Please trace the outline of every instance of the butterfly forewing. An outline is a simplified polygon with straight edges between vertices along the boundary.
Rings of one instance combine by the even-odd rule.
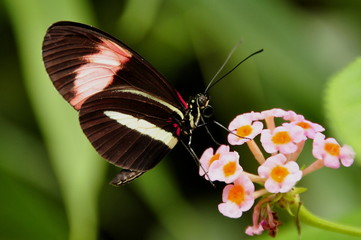
[[[48,30],[43,43],[43,58],[46,69],[54,84],[57,89],[63,96],[76,110],[80,109],[83,102],[88,98],[96,93],[106,89],[117,87],[132,87],[155,96],[180,108],[186,108],[187,105],[178,93],[160,73],[139,55],[124,44],[110,35],[92,27],[78,23],[70,22],[59,22],[52,25]]]

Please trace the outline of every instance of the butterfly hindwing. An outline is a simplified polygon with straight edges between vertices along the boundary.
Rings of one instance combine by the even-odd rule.
[[[79,112],[80,123],[84,132],[92,144],[99,154],[112,163],[120,167],[132,170],[147,170],[155,166],[164,156],[168,152],[175,146],[178,141],[180,126],[173,119],[174,114],[173,110],[143,93],[137,90],[121,89],[111,89],[100,92],[86,100]],[[176,117],[181,119],[181,116]]]

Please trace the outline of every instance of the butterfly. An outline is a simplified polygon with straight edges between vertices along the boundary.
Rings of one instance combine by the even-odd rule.
[[[205,126],[212,140],[217,143],[206,127],[207,121],[213,113],[212,108],[209,102],[208,90],[240,65],[244,61],[263,50],[255,52],[244,59],[222,77],[215,81],[216,77],[223,68],[235,49],[232,50],[225,62],[208,85],[205,91],[189,98],[186,102],[177,90],[149,63],[132,49],[110,35],[96,28],[76,22],[63,21],[55,23],[49,27],[43,41],[42,51],[43,61],[47,72],[55,87],[63,97],[79,114],[80,125],[85,135],[99,154],[111,163],[123,169],[110,182],[114,185],[122,185],[133,180],[152,168],[179,142],[183,144],[195,160],[199,160],[191,147],[191,139],[193,131],[200,126]],[[215,121],[212,122],[229,131],[229,130],[219,123]]]
[[[152,168],[180,141],[185,145],[192,155],[196,155],[190,147],[189,138],[205,116],[208,117],[211,108],[208,95],[203,93],[198,94],[192,97],[186,102],[175,88],[149,63],[133,50],[120,41],[105,32],[90,26],[73,22],[62,21],[53,24],[48,29],[44,38],[42,49],[43,61],[47,72],[54,86],[63,97],[79,114],[80,125],[85,135],[99,154],[111,163],[123,169],[110,183],[116,185],[121,185],[131,181]]]

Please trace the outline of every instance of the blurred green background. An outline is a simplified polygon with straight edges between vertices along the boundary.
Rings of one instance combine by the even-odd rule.
[[[244,228],[251,223],[250,212],[235,220],[224,217],[216,210],[221,198],[222,186],[213,187],[198,175],[197,166],[182,146],[178,146],[154,169],[132,183],[120,188],[109,186],[108,182],[118,170],[98,157],[81,132],[76,113],[54,89],[44,69],[41,57],[42,39],[48,26],[57,21],[64,20],[78,21],[96,26],[125,42],[148,60],[173,83],[185,98],[202,91],[223,62],[231,48],[241,39],[242,43],[225,69],[230,68],[250,53],[262,48],[266,51],[250,59],[210,91],[216,119],[225,125],[237,114],[249,111],[259,111],[276,107],[293,110],[326,127],[326,136],[337,138],[341,144],[358,144],[355,149],[360,150],[360,141],[351,143],[336,128],[332,128],[332,118],[326,110],[325,93],[330,77],[361,55],[361,0],[297,0],[291,1],[263,0],[146,0],[121,1],[117,0],[0,0],[0,191],[0,239],[69,239],[73,240],[114,239],[246,239]],[[360,195],[360,168],[356,163],[353,167],[336,170],[323,169],[303,179],[299,185],[307,187],[308,191],[301,196],[305,206],[318,215],[328,219],[360,227],[361,212]],[[346,239],[343,235],[331,233],[302,225],[303,239]],[[281,215],[282,224],[278,238],[283,239],[297,239],[297,233],[293,218]],[[208,137],[200,130],[193,138],[195,150],[199,155],[210,144]],[[245,170],[254,171],[256,167],[246,148],[238,148],[241,152],[241,163]],[[300,161],[304,164],[312,162],[311,150],[307,147]],[[211,129],[218,139],[224,140],[227,133],[217,128]],[[254,239],[269,239],[266,233]]]

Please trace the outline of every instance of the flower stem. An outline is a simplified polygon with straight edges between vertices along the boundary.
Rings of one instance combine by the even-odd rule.
[[[288,158],[288,161],[297,161],[297,160],[303,149],[305,142],[306,141],[302,141],[298,143],[297,144],[297,148],[296,152],[289,154],[287,158]]]
[[[274,116],[269,116],[265,118],[265,120],[268,130],[269,128],[272,132],[275,128]]]
[[[264,157],[262,152],[255,141],[253,140],[249,140],[251,141],[247,141],[247,144],[252,153],[257,161],[258,161],[260,165],[264,163],[265,161],[265,157]]]
[[[262,189],[255,191],[253,195],[255,199],[260,197],[268,193],[269,192],[265,189]]]
[[[251,181],[259,184],[264,185],[265,179],[260,177],[257,175],[249,173],[250,172],[243,171],[244,174],[249,177]]]
[[[318,159],[320,160],[317,160],[310,165],[301,172],[303,172],[303,176],[304,176],[321,168],[324,166],[323,160],[322,159]]]
[[[299,216],[301,221],[309,225],[323,229],[334,232],[342,233],[348,235],[357,236],[361,236],[361,229],[359,228],[341,224],[336,223],[326,220],[314,215],[310,212],[302,205],[301,206],[299,212]]]

